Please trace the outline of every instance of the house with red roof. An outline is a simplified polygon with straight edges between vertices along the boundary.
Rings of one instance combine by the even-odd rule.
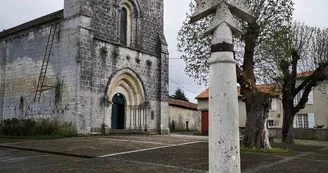
[[[315,128],[318,126],[324,126],[325,129],[328,125],[328,85],[324,82],[313,89],[313,90],[309,95],[308,101],[304,109],[303,109],[295,116],[294,123],[294,128]],[[282,128],[283,120],[283,109],[281,97],[281,93],[277,87],[273,84],[262,84],[256,86],[260,91],[272,94],[273,97],[267,125],[269,129],[270,128]],[[209,105],[208,101],[209,95],[209,89],[207,89],[199,94],[196,98],[198,101],[198,110],[201,111],[201,130],[203,134],[208,134],[208,119]],[[238,92],[239,120],[239,124],[240,128],[244,128],[246,123],[246,109],[245,104],[243,101],[243,97],[240,93],[240,88],[237,86]],[[302,91],[295,97],[295,104],[299,101],[302,96],[303,92]],[[312,72],[307,72],[305,73],[301,73],[297,76],[301,79],[303,77],[308,76]]]

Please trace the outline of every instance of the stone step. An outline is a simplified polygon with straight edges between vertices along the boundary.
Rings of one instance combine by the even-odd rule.
[[[125,130],[127,129],[106,129],[106,132],[104,133],[109,134],[148,134],[149,132],[142,130],[136,129],[138,130],[130,129]]]

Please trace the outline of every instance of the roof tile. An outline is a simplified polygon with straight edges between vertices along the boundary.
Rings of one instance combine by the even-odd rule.
[[[185,101],[175,99],[169,98],[169,105],[171,105],[185,108],[195,110],[197,110],[198,106],[197,104]]]

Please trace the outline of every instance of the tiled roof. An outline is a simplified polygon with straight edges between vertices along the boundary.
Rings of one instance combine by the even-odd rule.
[[[276,85],[272,84],[259,84],[261,85],[257,85],[257,89],[262,92],[266,93],[271,94],[274,96],[278,96],[280,93],[279,89],[278,91]],[[209,91],[209,89],[207,89],[204,91],[195,98],[197,99],[208,99]],[[239,86],[237,87],[238,97],[242,97],[242,95],[240,93],[240,88]]]
[[[257,85],[258,90],[265,93],[272,94],[273,96],[277,96],[280,95],[281,92],[279,90],[276,86],[275,84],[261,84]],[[199,94],[196,98],[197,99],[208,99],[209,91],[209,89],[206,89],[206,90]],[[297,78],[307,77],[313,74],[314,71],[308,71],[306,72],[302,72],[297,74]],[[238,97],[239,97],[243,96],[240,94],[240,88],[239,86],[237,87]]]
[[[297,74],[297,76],[298,78],[307,77],[313,74],[314,71],[306,71],[308,72],[304,72]]]
[[[273,96],[279,96],[281,93],[280,89],[274,84],[259,84],[258,86],[257,84],[257,89],[261,92],[265,93],[270,94]]]
[[[193,110],[197,110],[198,106],[197,104],[185,101],[175,99],[169,98],[169,105],[180,107],[189,109]]]
[[[197,99],[207,99],[209,94],[209,88],[206,89],[206,90],[199,94],[196,98]]]
[[[0,39],[22,31],[30,29],[36,26],[41,25],[47,23],[53,22],[59,20],[63,18],[63,10],[62,10],[46,15],[34,20],[28,22],[12,28],[5,30],[1,32],[0,33]]]

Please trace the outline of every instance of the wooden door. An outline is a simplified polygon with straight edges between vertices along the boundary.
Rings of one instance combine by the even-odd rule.
[[[208,111],[202,111],[202,120],[201,118],[202,124],[202,135],[208,135],[208,126],[209,122],[208,120],[209,116],[208,115]]]

